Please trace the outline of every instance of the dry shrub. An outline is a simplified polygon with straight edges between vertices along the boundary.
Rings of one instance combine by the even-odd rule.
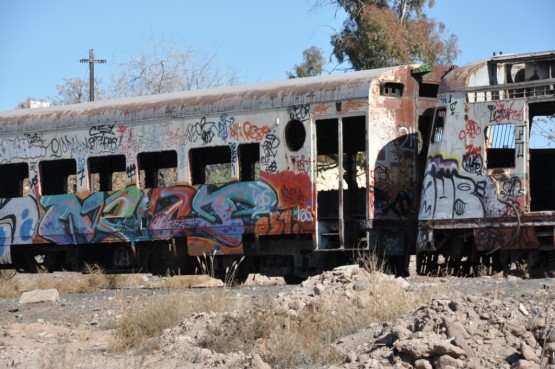
[[[288,315],[284,312],[278,312],[270,308],[271,302],[262,304],[245,315],[227,315],[215,324],[209,325],[199,343],[203,347],[222,353],[229,353],[237,351],[249,352],[256,351],[273,368],[293,368],[336,363],[340,363],[343,359],[340,353],[331,346],[333,341],[322,325],[323,321],[317,317],[311,314],[299,319]]]
[[[112,350],[119,351],[143,345],[148,339],[161,334],[163,330],[177,325],[187,317],[194,313],[205,312],[229,312],[238,310],[240,306],[239,300],[235,299],[227,289],[218,289],[220,290],[201,291],[191,299],[190,295],[186,300],[183,296],[175,295],[170,295],[162,298],[158,297],[140,301],[136,299],[129,304],[120,303],[121,307],[120,317],[116,323]]]
[[[426,303],[431,297],[443,294],[445,290],[441,288],[428,288],[416,291],[407,290],[400,285],[400,281],[383,273],[384,265],[378,259],[370,257],[364,261],[365,269],[345,271],[345,275],[357,275],[357,279],[360,283],[356,290],[352,287],[343,289],[340,282],[333,287],[326,287],[319,299],[307,300],[307,305],[296,313],[287,312],[267,300],[255,305],[253,309],[239,316],[226,316],[224,319],[208,326],[200,344],[216,352],[227,353],[234,351],[250,352],[255,351],[272,367],[279,368],[313,367],[322,365],[341,364],[345,358],[334,348],[333,343],[341,338],[365,328],[371,323],[392,321]],[[328,273],[327,281],[333,280],[336,276]],[[310,294],[312,289],[307,287],[306,294]]]

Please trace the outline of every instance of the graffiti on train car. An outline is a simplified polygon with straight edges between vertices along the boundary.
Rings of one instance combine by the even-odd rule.
[[[434,216],[439,219],[454,219],[467,217],[469,213],[477,217],[484,217],[485,213],[484,199],[486,188],[486,180],[481,180],[477,181],[472,177],[463,175],[460,173],[458,160],[451,158],[444,158],[441,154],[434,157],[428,158],[427,169],[423,185],[423,199],[421,203],[420,214],[423,220]]]
[[[200,254],[208,252],[242,253],[242,238],[247,229],[256,229],[259,234],[277,234],[306,232],[312,229],[304,223],[313,221],[312,208],[309,204],[310,188],[308,176],[290,174],[289,178],[296,178],[296,182],[278,183],[277,190],[266,181],[234,182],[222,185],[180,186],[140,191],[134,184],[115,192],[96,192],[82,198],[75,194],[42,196],[39,203],[43,214],[39,219],[39,208],[32,197],[5,200],[0,206],[0,246],[30,242],[34,231],[44,240],[61,244],[95,243],[114,240],[135,241],[154,239],[167,239],[180,236],[187,236],[190,249]]]
[[[9,262],[10,258],[8,245],[13,244],[23,244],[31,242],[38,220],[38,209],[33,197],[25,197],[27,198],[4,199],[0,199],[0,263]]]

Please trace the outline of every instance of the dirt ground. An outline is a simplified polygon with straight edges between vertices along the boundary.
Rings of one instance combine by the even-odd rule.
[[[371,325],[332,344],[344,355],[343,363],[323,367],[362,368],[511,368],[555,368],[550,361],[555,354],[555,334],[551,334],[554,312],[555,281],[550,279],[525,279],[498,276],[474,278],[428,278],[412,277],[397,280],[396,288],[414,291],[442,286],[446,294],[407,314],[400,320]],[[61,295],[59,302],[51,306],[23,309],[17,297],[0,299],[0,367],[17,368],[214,368],[270,368],[255,351],[220,354],[202,347],[197,342],[207,325],[217,323],[221,317],[215,313],[195,314],[177,326],[166,330],[156,340],[156,345],[145,353],[133,349],[117,352],[112,351],[115,323],[128,305],[169,295],[176,295],[186,300],[208,298],[213,288],[162,289],[144,288],[126,288],[85,293]],[[312,278],[298,286],[279,285],[234,287],[229,291],[246,312],[254,302],[270,298],[277,306],[284,305],[294,314],[301,314],[303,308],[316,298],[333,298],[363,293],[369,277],[363,272],[336,271]]]

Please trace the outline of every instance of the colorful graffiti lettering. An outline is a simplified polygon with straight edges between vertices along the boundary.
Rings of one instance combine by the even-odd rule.
[[[278,209],[278,197],[276,192],[265,180],[252,182],[233,182],[222,186],[204,185],[198,187],[180,186],[142,191],[133,185],[112,193],[102,192],[94,193],[83,199],[73,194],[41,197],[41,204],[45,212],[37,228],[38,235],[46,240],[60,244],[94,243],[114,239],[129,240],[167,239],[178,236],[188,236],[188,243],[197,243],[193,248],[205,252],[214,251],[214,245],[218,245],[217,251],[234,252],[231,248],[237,248],[236,252],[240,252],[246,225],[253,226],[259,222],[266,223],[272,219],[288,226],[272,226],[272,231],[292,232],[301,229],[290,224],[296,224],[298,218],[310,223],[313,219],[310,207],[298,208],[294,211]],[[210,245],[210,250],[204,249],[201,245]],[[33,229],[34,223],[30,228],[22,225],[23,229]],[[307,199],[297,200],[306,203]],[[37,219],[36,213],[31,219]]]
[[[38,221],[38,208],[33,198],[29,197],[24,198],[6,199],[0,199],[0,264],[11,263],[11,256],[9,244],[20,244],[31,243],[34,231]]]

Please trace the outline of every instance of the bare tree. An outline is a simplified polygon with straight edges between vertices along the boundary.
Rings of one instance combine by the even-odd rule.
[[[56,86],[57,95],[53,97],[49,97],[47,100],[53,105],[60,105],[75,104],[89,101],[89,80],[76,77],[71,77],[69,78],[64,78],[64,82]],[[100,100],[104,98],[105,94],[102,85],[102,80],[95,78],[95,93],[96,99]]]
[[[236,78],[236,74],[233,70],[223,73],[216,61],[217,53],[204,53],[196,51],[189,47],[180,44],[172,39],[164,39],[158,40],[151,37],[147,42],[148,48],[140,50],[135,56],[130,57],[128,61],[116,64],[118,70],[112,80],[111,95],[115,97],[133,96],[191,90],[233,84]]]
[[[182,91],[233,84],[236,80],[236,71],[230,67],[224,71],[216,62],[217,52],[210,53],[198,52],[171,39],[157,39],[150,37],[145,43],[147,47],[132,55],[125,61],[119,62],[115,61],[111,63],[115,67],[109,86],[103,85],[101,79],[95,77],[95,100]],[[89,81],[81,78],[64,78],[63,83],[57,86],[57,96],[47,98],[49,102],[55,105],[60,105],[80,103],[88,101],[89,91]]]

